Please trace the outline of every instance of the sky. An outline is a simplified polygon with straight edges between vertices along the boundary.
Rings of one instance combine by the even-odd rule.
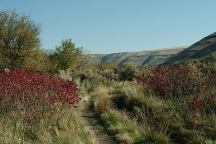
[[[153,50],[160,48],[168,48],[172,47],[190,45],[204,37],[216,31],[216,8],[215,10],[216,0],[0,0],[0,10],[15,10],[20,13],[29,16],[32,21],[41,26],[41,31],[40,35],[42,48],[47,49],[53,49],[60,44],[62,40],[70,38],[75,42],[77,47],[83,47],[87,53],[109,53],[135,51]]]

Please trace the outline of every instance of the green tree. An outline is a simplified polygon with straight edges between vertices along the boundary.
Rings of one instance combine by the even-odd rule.
[[[42,71],[46,72],[50,70],[50,64],[49,59],[48,55],[49,57],[48,52],[47,54],[44,50],[40,49],[37,49],[35,50],[31,53],[29,55],[24,62],[24,66],[22,66],[29,69],[33,69],[38,71]]]
[[[81,59],[82,52],[82,48],[77,48],[75,47],[75,43],[73,43],[71,39],[65,39],[67,40],[63,40],[60,46],[57,46],[54,50],[50,51],[50,55],[49,56],[52,66],[54,70],[74,70],[79,62],[80,57]]]
[[[10,68],[17,67],[22,67],[25,61],[34,50],[39,48],[40,44],[39,34],[40,30],[39,31],[39,26],[33,23],[27,16],[23,15],[21,15],[13,11],[13,12],[0,11],[0,61],[1,66]]]

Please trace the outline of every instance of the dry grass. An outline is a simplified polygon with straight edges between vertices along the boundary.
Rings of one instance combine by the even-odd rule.
[[[22,143],[26,144],[30,143],[41,144],[85,144],[97,144],[96,140],[95,135],[91,132],[82,118],[81,115],[80,111],[73,109],[75,108],[71,108],[65,109],[60,110],[50,119],[42,119],[37,125],[27,126],[19,119],[16,119],[16,117],[8,116],[0,119],[0,143],[7,144],[18,144]]]

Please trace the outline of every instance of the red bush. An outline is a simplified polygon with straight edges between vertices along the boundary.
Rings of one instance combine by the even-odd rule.
[[[214,104],[213,100],[213,96],[209,96],[209,97],[201,99],[195,98],[193,100],[189,101],[189,106],[190,110],[194,110],[194,111],[198,110],[202,110],[201,111],[206,109],[208,107]]]
[[[187,98],[187,102],[190,109],[191,110],[207,110],[209,107],[212,111],[213,109],[214,101],[214,97],[216,93],[215,87],[216,85],[216,71],[212,70],[208,70],[204,72],[200,70],[195,72],[192,71],[189,67],[181,65],[170,65],[166,66],[162,66],[153,68],[150,70],[150,74],[141,76],[137,79],[138,83],[144,86],[145,90],[152,90],[156,95],[166,97],[179,97],[190,96],[188,97]]]
[[[179,66],[169,65],[171,66],[166,66],[156,67],[151,69],[151,75],[144,76],[140,76],[137,80],[138,82],[144,86],[146,86],[154,91],[158,93],[162,96],[171,96],[175,95],[176,96],[187,95],[191,94],[193,88],[194,89],[196,87],[196,83],[195,82],[192,78],[191,72],[189,68],[183,66]]]
[[[7,113],[11,111],[15,111],[22,115],[28,115],[27,119],[31,119],[39,115],[43,116],[51,112],[55,109],[56,105],[65,105],[69,106],[78,103],[80,99],[79,95],[79,91],[76,84],[71,81],[67,81],[38,72],[20,69],[16,69],[8,72],[0,72],[0,103],[1,103],[0,107],[1,113]]]

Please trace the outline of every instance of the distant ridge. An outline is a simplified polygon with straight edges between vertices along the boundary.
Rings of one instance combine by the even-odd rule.
[[[178,53],[174,55],[167,59],[164,63],[167,64],[171,63],[175,64],[187,62],[187,61],[195,59],[203,59],[210,56],[212,54],[216,52],[216,32],[212,33],[214,34],[211,34],[197,42],[189,47]]]
[[[167,59],[176,54],[187,48],[186,46],[182,46],[180,47],[170,48],[166,48],[149,51],[131,52],[125,52],[106,54],[88,54],[89,59],[91,64],[109,63],[114,63],[118,65],[129,64],[138,66],[141,65],[156,65],[164,63]]]

